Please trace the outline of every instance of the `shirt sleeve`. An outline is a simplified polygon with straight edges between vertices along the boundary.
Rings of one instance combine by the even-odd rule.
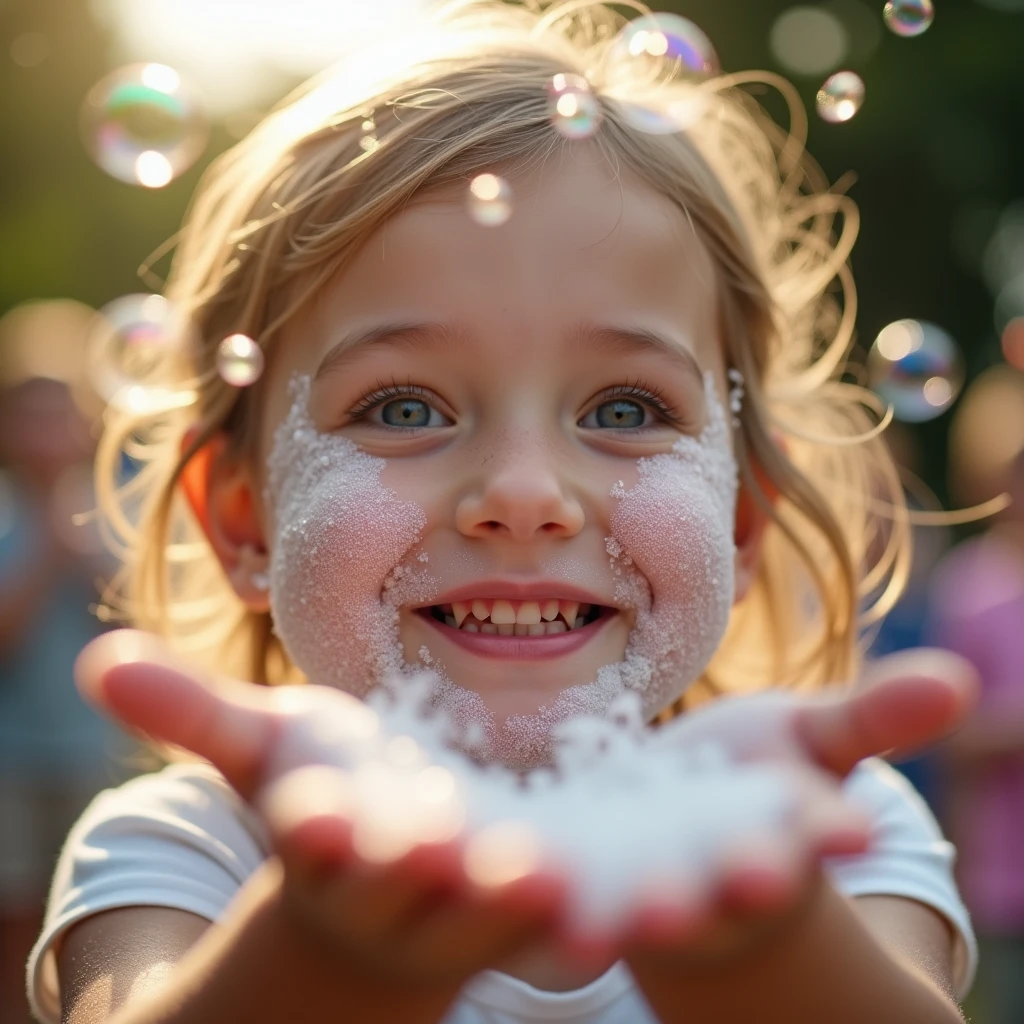
[[[267,839],[254,815],[215,769],[205,763],[173,764],[159,773],[138,777],[116,789],[104,791],[95,798],[71,830],[59,858],[49,894],[43,928],[27,964],[28,997],[34,1015],[45,1024],[60,1024],[60,1004],[54,943],[67,928],[91,914],[119,907],[149,905],[185,910],[213,921],[220,917],[242,885],[267,857]]]
[[[848,896],[891,895],[913,899],[932,908],[946,918],[957,936],[954,952],[954,981],[960,998],[970,989],[977,967],[978,949],[969,914],[960,896],[953,874],[956,850],[943,836],[939,825],[924,801],[906,778],[881,759],[871,758],[860,763],[845,782],[846,797],[868,810],[874,824],[874,842],[871,850],[864,855],[829,859],[826,868],[838,889]]]

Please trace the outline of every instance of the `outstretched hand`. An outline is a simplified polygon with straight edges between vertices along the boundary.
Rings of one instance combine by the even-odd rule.
[[[285,869],[285,895],[301,921],[351,962],[399,982],[445,984],[461,981],[555,931],[566,901],[566,887],[560,876],[540,871],[491,884],[467,873],[464,835],[455,830],[440,841],[435,835],[388,852],[371,854],[354,843],[353,820],[339,797],[346,788],[346,760],[354,768],[361,746],[376,727],[375,713],[352,696],[328,687],[259,687],[225,678],[216,679],[174,657],[155,637],[127,630],[106,634],[85,647],[76,664],[76,680],[84,696],[127,728],[155,740],[188,750],[212,763],[262,818]],[[321,736],[324,722],[329,722],[329,745]]]
[[[707,740],[721,742],[738,761],[761,760],[807,763],[844,778],[859,761],[871,756],[893,754],[904,757],[942,738],[961,722],[973,706],[977,693],[977,673],[964,658],[940,649],[919,648],[894,654],[870,663],[860,684],[834,692],[810,695],[778,690],[747,696],[726,697],[671,722],[660,731],[663,742],[692,744]]]
[[[907,756],[948,734],[965,718],[975,702],[978,687],[975,669],[962,657],[937,649],[916,649],[889,656],[870,664],[861,683],[836,694],[805,695],[784,691],[721,699],[663,726],[656,742],[693,745],[713,741],[737,761],[770,764],[791,771],[794,791],[799,794],[797,819],[776,832],[736,846],[720,862],[717,890],[653,897],[637,911],[629,941],[635,956],[663,958],[673,954],[722,956],[750,944],[801,905],[818,879],[821,858],[863,852],[870,844],[870,822],[844,799],[840,783],[861,759],[879,755]]]

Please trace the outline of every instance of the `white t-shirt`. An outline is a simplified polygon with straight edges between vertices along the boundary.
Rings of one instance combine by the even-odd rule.
[[[70,925],[92,914],[115,907],[149,905],[177,908],[217,921],[246,880],[269,855],[266,833],[253,813],[215,769],[205,763],[176,764],[99,794],[73,827],[56,867],[43,929],[28,963],[28,992],[34,1015],[47,1024],[60,1024],[60,1008],[53,942]],[[977,958],[976,940],[951,872],[955,853],[921,798],[903,776],[878,759],[861,762],[845,784],[849,797],[867,808],[875,824],[875,846],[867,855],[829,860],[827,870],[838,889],[849,896],[880,894],[908,897],[934,908],[950,921],[958,936],[955,964],[956,983],[961,995],[971,986]],[[657,1024],[626,966],[621,962],[583,989],[561,993],[544,992],[498,971],[483,971],[467,984],[443,1024],[512,1024],[555,1020],[569,1024]]]

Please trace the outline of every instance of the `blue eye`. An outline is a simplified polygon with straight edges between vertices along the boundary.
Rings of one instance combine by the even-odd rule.
[[[607,401],[596,407],[594,414],[597,425],[601,427],[624,429],[640,427],[645,424],[646,414],[645,408],[637,402],[620,398]]]
[[[409,397],[386,402],[380,406],[380,413],[383,423],[389,426],[400,427],[424,427],[430,425],[431,413],[431,408],[425,401]]]

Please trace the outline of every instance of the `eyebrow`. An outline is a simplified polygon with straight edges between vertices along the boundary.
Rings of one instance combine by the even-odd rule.
[[[461,348],[467,345],[470,336],[464,331],[439,322],[423,321],[396,321],[352,330],[344,335],[328,350],[316,370],[314,381],[349,364],[370,348]],[[682,342],[645,327],[601,325],[581,322],[571,327],[569,335],[574,352],[580,354],[602,350],[610,354],[640,355],[653,353],[668,359],[693,376],[699,385],[703,387],[703,374],[695,356]]]

